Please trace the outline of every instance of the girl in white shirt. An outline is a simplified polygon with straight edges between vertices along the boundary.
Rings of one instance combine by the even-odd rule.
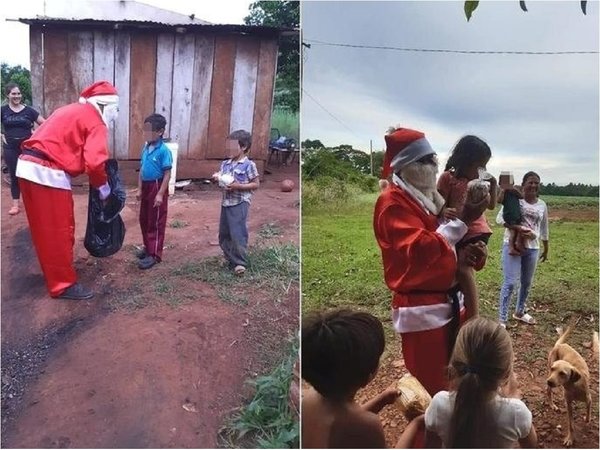
[[[426,447],[439,446],[440,442],[446,448],[512,448],[518,442],[522,448],[533,448],[537,446],[537,437],[532,421],[532,414],[524,403],[518,398],[518,391],[512,370],[513,352],[510,336],[504,327],[498,323],[483,317],[478,317],[468,321],[460,330],[449,365],[449,371],[451,390],[437,392],[425,413]]]

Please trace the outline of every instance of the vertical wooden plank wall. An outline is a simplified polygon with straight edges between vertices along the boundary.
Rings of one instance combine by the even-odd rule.
[[[206,159],[207,155],[209,117],[210,113],[210,97],[213,71],[214,51],[215,40],[214,36],[200,35],[196,35],[194,65],[194,70],[193,91],[191,112],[192,124],[189,131],[188,158],[193,159]]]
[[[120,31],[115,33],[115,86],[119,95],[119,113],[115,125],[115,143],[114,154],[116,158],[124,160],[128,159],[129,149],[129,112],[130,84],[130,37],[129,33]]]
[[[94,81],[108,81],[114,85],[114,78],[115,66],[114,67],[115,56],[114,31],[94,31],[93,70],[93,77]],[[109,147],[111,156],[115,156],[115,127],[109,127]]]
[[[162,33],[158,35],[157,42],[156,82],[155,93],[155,112],[163,115],[167,120],[167,126],[165,132],[165,137],[170,137],[170,123],[172,96],[173,72],[174,44],[175,46],[174,34],[170,33]]]
[[[136,33],[131,35],[131,80],[135,80],[130,85],[130,99],[128,159],[139,159],[141,155],[141,150],[144,143],[143,134],[143,122],[146,117],[154,112],[155,105],[156,65],[157,39],[156,34],[146,33]]]
[[[188,158],[189,154],[189,147],[188,142],[190,125],[195,126],[197,118],[191,116],[191,108],[194,73],[195,39],[194,34],[177,34],[175,40],[175,46],[173,68],[173,80],[170,125],[170,137],[173,141],[178,143],[178,158]]]
[[[57,108],[78,99],[72,97],[72,91],[67,84],[67,76],[65,76],[65,66],[69,57],[67,39],[67,34],[61,31],[46,29],[44,33],[43,46],[44,44],[44,59],[45,61],[43,79],[43,83],[45,91],[44,100],[45,101],[44,110],[48,117]]]
[[[260,44],[260,40],[245,36],[240,36],[238,40],[235,59],[231,113],[229,132],[242,129],[252,133],[253,131],[253,121],[257,80],[257,73]]]
[[[94,45],[92,32],[69,32],[67,36],[68,46],[68,59],[64,65],[68,68],[66,76],[70,77],[68,84],[72,88],[69,103],[78,101],[79,95],[83,89],[93,83],[93,67],[94,63],[92,58]]]
[[[233,89],[234,63],[236,50],[236,37],[229,35],[221,35],[216,37],[215,42],[215,50],[213,74],[213,80],[211,88],[210,109],[210,114],[208,136],[207,158],[222,159],[225,152],[224,148],[226,139],[229,132],[232,95]]]
[[[30,60],[35,63],[31,63],[31,80],[32,102],[32,107],[44,117],[47,117],[45,110],[44,99],[43,59],[43,45],[42,47],[43,38],[42,27],[32,25],[29,30],[30,40]]]
[[[271,113],[277,58],[277,40],[273,38],[260,38],[244,35],[216,35],[200,33],[179,34],[120,31],[68,32],[31,26],[30,31],[31,39],[33,104],[46,116],[59,106],[76,101],[80,91],[91,82],[105,79],[115,84],[120,96],[119,115],[109,140],[113,149],[113,156],[121,160],[138,159],[143,142],[142,129],[144,117],[154,111],[164,115],[168,122],[165,135],[177,140],[180,146],[180,158],[199,162],[206,159],[220,160],[225,157],[224,143],[228,134],[235,129],[246,129],[253,134],[252,157],[256,160],[267,159]],[[42,57],[42,46],[45,64],[41,65]]]
[[[254,106],[254,114],[252,154],[254,159],[259,159],[266,160],[268,153],[268,146],[270,134],[271,113],[273,101],[273,90],[277,65],[278,42],[273,39],[261,39],[258,73],[258,81],[256,93],[256,98]]]

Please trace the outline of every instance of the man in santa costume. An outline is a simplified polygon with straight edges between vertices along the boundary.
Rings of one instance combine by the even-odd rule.
[[[58,108],[21,146],[22,152],[17,165],[16,175],[20,178],[20,186],[33,241],[50,297],[80,300],[93,298],[93,292],[77,282],[77,277],[73,264],[74,225],[73,199],[71,189],[71,178],[87,172],[91,187],[98,188],[101,200],[106,199],[110,193],[105,166],[109,154],[108,145],[108,125],[115,120],[118,109],[118,96],[115,87],[106,81],[99,81],[84,89],[78,102]]]
[[[388,178],[393,171],[393,178],[377,200],[374,213],[374,230],[377,241],[381,249],[386,283],[393,292],[392,311],[393,326],[402,338],[402,351],[406,367],[421,383],[432,396],[439,391],[447,388],[445,372],[453,342],[453,336],[457,330],[460,318],[460,311],[464,312],[461,294],[456,287],[455,278],[457,264],[479,265],[486,256],[486,247],[475,244],[467,246],[459,252],[458,259],[454,246],[466,233],[468,223],[481,215],[486,205],[466,205],[462,220],[442,221],[437,217],[445,203],[436,188],[437,160],[436,154],[422,132],[404,128],[391,128],[385,137],[386,149],[382,178]]]

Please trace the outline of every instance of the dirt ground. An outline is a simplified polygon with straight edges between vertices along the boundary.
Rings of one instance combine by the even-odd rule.
[[[80,282],[95,289],[95,299],[81,302],[52,299],[48,296],[32,244],[24,212],[13,218],[7,214],[10,197],[9,187],[2,183],[1,231],[2,263],[2,447],[73,448],[191,448],[218,446],[217,435],[226,417],[252,395],[244,381],[269,369],[283,356],[284,340],[298,331],[299,293],[297,286],[289,290],[283,300],[274,301],[264,290],[249,288],[246,305],[224,302],[213,285],[170,275],[184,264],[221,254],[217,239],[221,192],[213,186],[195,183],[171,196],[163,262],[148,271],[138,270],[132,246],[142,244],[137,217],[138,205],[131,189],[122,216],[128,231],[121,252],[104,259],[90,257],[83,246],[87,212],[87,187],[74,188],[76,223],[75,263]],[[252,202],[249,222],[251,247],[299,242],[298,166],[279,168],[266,175]],[[280,192],[280,180],[292,178],[297,184],[292,193]],[[118,305],[142,297],[146,306],[131,310]],[[279,229],[278,236],[267,240],[259,232],[267,227]],[[179,305],[168,304],[166,292],[187,299]],[[171,279],[177,285],[171,290],[164,288]]]
[[[519,348],[530,348],[534,346],[535,335],[528,325],[513,323],[508,328],[515,343],[516,360],[515,369],[523,400],[532,412],[534,425],[537,431],[539,448],[564,448],[562,443],[566,433],[567,422],[566,409],[560,388],[556,390],[555,401],[560,408],[558,412],[552,410],[546,400],[547,354],[542,355],[530,362],[519,358]],[[586,345],[591,343],[591,333],[589,342],[581,348],[570,342],[589,364],[591,378],[590,383],[592,394],[592,415],[590,423],[584,423],[585,406],[581,403],[574,404],[574,419],[575,439],[574,448],[598,448],[599,438],[598,405],[598,364],[592,357],[592,350]],[[400,351],[401,346],[400,337],[387,342],[386,350],[377,376],[366,388],[360,391],[356,397],[360,404],[365,402],[396,382],[403,374],[407,373]],[[407,422],[396,405],[389,405],[382,410],[380,415],[384,428],[388,447],[393,447],[406,426]],[[391,327],[391,322],[383,325]]]

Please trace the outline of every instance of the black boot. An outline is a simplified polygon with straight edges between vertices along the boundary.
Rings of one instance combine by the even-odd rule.
[[[58,296],[58,298],[65,299],[78,300],[82,300],[91,299],[94,295],[93,291],[89,289],[78,283],[75,284],[66,289],[62,294]]]

